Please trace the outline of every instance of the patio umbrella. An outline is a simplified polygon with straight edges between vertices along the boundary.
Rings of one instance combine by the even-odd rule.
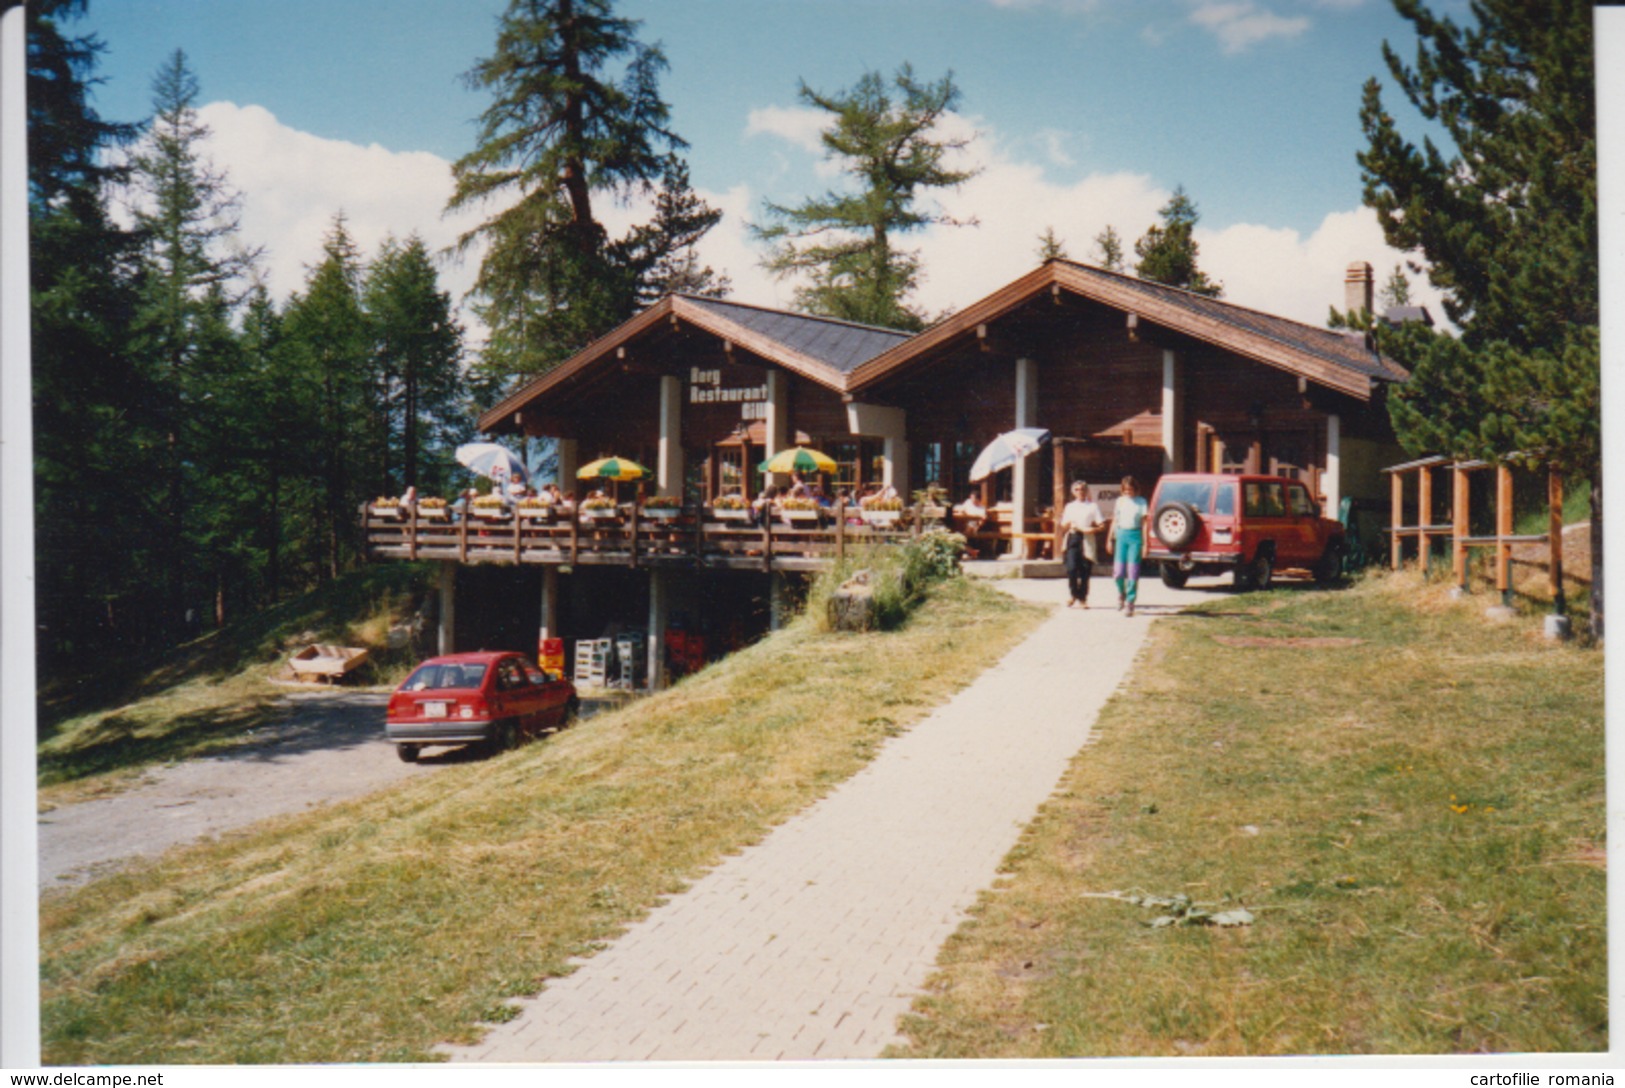
[[[628,481],[642,479],[652,474],[647,468],[626,458],[616,457],[610,457],[596,460],[579,469],[577,473],[578,479],[599,479],[617,481]]]
[[[999,435],[980,453],[970,470],[969,479],[973,482],[980,481],[995,472],[1013,465],[1026,456],[1034,452],[1051,437],[1048,430],[1040,428],[1022,428]]]
[[[507,448],[498,444],[489,442],[477,442],[461,445],[455,452],[456,461],[476,473],[496,481],[527,477],[522,461],[517,455]]]
[[[833,459],[820,451],[798,446],[794,448],[781,451],[759,465],[761,471],[771,473],[811,472],[832,473],[837,472],[837,464]]]

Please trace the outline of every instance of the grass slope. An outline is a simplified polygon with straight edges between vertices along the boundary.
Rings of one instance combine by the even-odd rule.
[[[530,993],[733,850],[740,850],[868,762],[886,738],[921,718],[1030,631],[1037,611],[987,588],[957,578],[943,586],[897,632],[826,635],[804,620],[659,694],[549,739],[483,763],[455,766],[372,797],[273,822],[222,842],[175,851],[161,861],[41,902],[43,1050],[48,1064],[255,1063],[424,1060],[436,1042],[477,1039],[479,1023],[509,1016],[505,998]]]
[[[1602,654],[1543,642],[1528,624],[1486,625],[1476,604],[1454,604],[1412,575],[1372,578],[1341,594],[1291,591],[1232,598],[1159,624],[1133,682],[1103,712],[1097,743],[1079,753],[1065,781],[1006,860],[1006,874],[942,951],[938,976],[905,1025],[912,1044],[896,1054],[916,1058],[1029,1058],[1118,1055],[1383,1054],[1592,1051],[1607,1049]],[[1177,896],[1253,912],[1252,926],[1148,928],[1157,912],[1098,895],[1115,891]]]

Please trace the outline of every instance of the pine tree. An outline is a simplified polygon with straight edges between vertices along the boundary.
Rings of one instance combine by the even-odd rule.
[[[258,254],[235,244],[241,202],[223,174],[203,159],[201,145],[208,133],[194,109],[200,87],[182,52],[177,50],[153,80],[154,115],[147,133],[130,158],[131,209],[140,248],[132,345],[142,360],[153,395],[140,407],[163,436],[162,506],[165,518],[163,576],[167,591],[165,622],[178,630],[184,616],[196,617],[197,567],[192,553],[191,482],[196,461],[188,437],[214,433],[207,376],[213,366],[206,347],[218,344],[204,328],[216,316],[212,309],[251,267]]]
[[[1095,237],[1094,242],[1100,265],[1109,271],[1121,273],[1124,269],[1124,252],[1121,239],[1113,226],[1108,224],[1102,232]]]
[[[107,210],[107,190],[120,179],[111,154],[135,136],[136,126],[105,121],[89,103],[101,43],[93,36],[70,36],[64,25],[86,13],[84,0],[37,0],[26,7],[29,207],[38,646],[44,684],[56,663],[139,644],[148,634],[140,619],[155,607],[143,541],[150,538],[143,483],[154,473],[151,437],[128,407],[143,398],[143,382],[127,349],[134,301],[129,272],[134,239],[112,221]]]
[[[1198,246],[1193,237],[1194,228],[1199,219],[1198,209],[1180,185],[1168,202],[1159,210],[1160,224],[1151,226],[1134,246],[1139,259],[1135,273],[1142,278],[1211,297],[1222,297],[1222,284],[1211,280],[1197,266]]]
[[[455,186],[448,211],[504,200],[505,208],[459,239],[459,252],[482,240],[488,244],[474,288],[476,311],[492,330],[483,364],[501,375],[544,370],[632,314],[657,278],[666,257],[679,258],[717,219],[687,188],[687,175],[674,155],[686,145],[669,127],[669,109],[658,93],[658,77],[667,65],[661,49],[637,41],[637,22],[615,17],[609,0],[512,0],[500,23],[496,50],[467,74],[470,86],[493,92],[494,100],[482,116],[477,148],[454,164]],[[624,199],[636,193],[665,195],[665,217],[621,240],[610,239],[594,208],[597,196]]]
[[[1401,135],[1375,78],[1366,84],[1360,113],[1367,146],[1359,155],[1367,204],[1376,211],[1390,246],[1421,255],[1460,338],[1410,325],[1382,337],[1383,348],[1413,372],[1388,400],[1400,439],[1412,450],[1483,459],[1517,454],[1528,466],[1553,468],[1592,484],[1592,630],[1601,636],[1603,608],[1602,494],[1595,120],[1591,3],[1571,0],[1535,6],[1515,0],[1479,0],[1472,8],[1477,24],[1465,28],[1435,15],[1417,0],[1395,0],[1396,10],[1415,28],[1419,41],[1414,65],[1408,65],[1385,42],[1383,58],[1398,87],[1425,118],[1443,127],[1454,147],[1447,152],[1425,138],[1420,149]]]
[[[1039,246],[1037,253],[1040,262],[1046,262],[1059,259],[1066,259],[1067,255],[1064,243],[1055,233],[1053,226],[1047,226],[1043,234],[1038,236]]]
[[[283,330],[297,382],[310,393],[308,409],[314,439],[305,445],[304,469],[314,485],[306,496],[312,532],[303,533],[307,560],[319,578],[336,578],[356,554],[355,542],[344,530],[354,523],[358,505],[383,487],[373,422],[382,415],[381,399],[371,372],[372,333],[360,297],[362,271],[359,253],[340,213],[324,241],[324,260],[311,271],[303,294],[291,299],[284,313]]]
[[[904,301],[918,283],[920,272],[918,253],[899,250],[893,238],[936,224],[960,225],[944,213],[918,207],[917,200],[930,190],[957,187],[977,172],[948,168],[948,154],[966,147],[969,139],[941,135],[938,125],[961,97],[950,72],[937,82],[921,82],[906,63],[889,82],[879,72],[866,72],[851,89],[823,95],[802,82],[798,92],[804,101],[831,115],[832,123],[820,136],[827,154],[858,182],[857,191],[843,194],[832,191],[792,207],[768,203],[765,211],[772,224],[752,226],[757,237],[773,246],[762,265],[780,279],[806,273],[812,282],[795,290],[796,303],[804,312],[902,329],[922,329],[926,320]]]
[[[1410,283],[1401,265],[1396,264],[1384,285],[1379,292],[1378,299],[1384,310],[1410,305]]]
[[[368,274],[363,294],[374,337],[374,370],[384,404],[388,429],[384,449],[382,493],[396,494],[408,487],[437,487],[446,484],[451,463],[450,449],[467,425],[461,402],[462,330],[453,317],[450,296],[440,289],[433,262],[421,237],[414,233],[404,244],[387,238]]]

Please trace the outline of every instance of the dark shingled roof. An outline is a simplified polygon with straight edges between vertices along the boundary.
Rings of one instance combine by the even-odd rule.
[[[1172,287],[1072,261],[1065,261],[1072,269],[1200,315],[1264,337],[1291,348],[1382,381],[1404,380],[1408,374],[1366,346],[1364,337],[1316,327]]]
[[[788,348],[815,359],[844,374],[909,338],[913,333],[769,309],[739,303],[684,295],[685,301],[778,342]]]

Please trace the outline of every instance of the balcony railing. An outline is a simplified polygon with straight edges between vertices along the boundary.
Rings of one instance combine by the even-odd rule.
[[[749,510],[727,511],[706,508],[664,509],[622,504],[601,512],[555,507],[528,510],[521,507],[430,507],[420,503],[411,506],[370,504],[361,511],[368,556],[378,559],[434,559],[470,563],[526,563],[560,565],[693,566],[771,570],[817,570],[857,548],[900,543],[933,527],[959,528],[944,508],[922,506],[882,513],[843,507],[802,513],[780,512],[758,524]]]

